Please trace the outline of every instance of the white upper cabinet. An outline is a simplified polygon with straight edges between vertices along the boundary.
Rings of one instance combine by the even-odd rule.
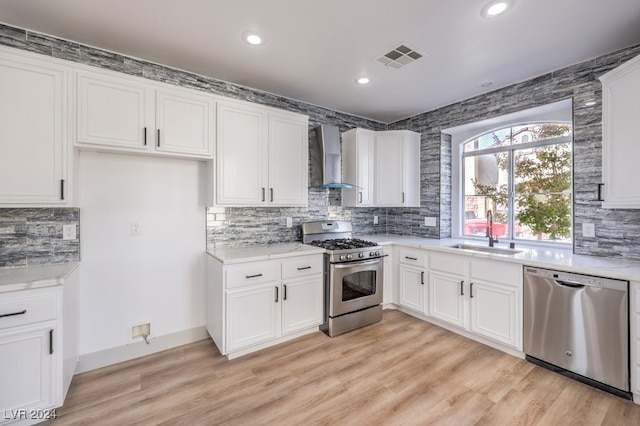
[[[637,122],[640,117],[640,55],[600,77],[603,87],[602,93],[603,99],[603,195],[602,207],[607,208],[640,208],[640,187],[637,183],[640,179],[640,170],[637,166],[636,159],[640,157],[640,127]]]
[[[308,117],[240,101],[221,99],[216,102],[216,145],[215,190],[213,204],[227,206],[307,206],[308,199]]]
[[[343,191],[343,205],[350,207],[366,206],[387,207],[420,207],[420,133],[405,130],[373,132],[361,129],[353,129],[343,134],[343,180],[348,183],[354,183],[358,188]]]
[[[200,92],[152,82],[139,78],[106,71],[91,71],[82,69],[76,71],[76,127],[75,144],[79,147],[177,156],[182,157],[211,158],[213,150],[213,96]]]
[[[373,206],[374,202],[374,195],[373,190],[374,186],[375,144],[376,132],[358,128],[342,133],[342,142],[343,182],[353,184],[357,187],[353,190],[344,190],[342,196],[343,205],[351,207],[362,206],[362,207]]]
[[[0,203],[3,207],[24,205],[40,207],[70,204],[72,151],[68,141],[68,129],[69,113],[68,109],[70,68],[38,55],[22,52],[13,53],[10,49],[1,48],[0,56]]]

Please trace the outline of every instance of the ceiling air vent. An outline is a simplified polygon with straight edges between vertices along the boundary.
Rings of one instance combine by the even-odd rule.
[[[402,44],[385,54],[378,58],[377,60],[387,66],[398,69],[415,61],[421,58],[425,55],[406,45],[406,44]]]

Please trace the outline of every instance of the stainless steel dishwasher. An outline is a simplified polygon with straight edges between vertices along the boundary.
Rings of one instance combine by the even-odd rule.
[[[629,370],[628,281],[610,279],[524,266],[524,350],[527,360],[619,396],[631,399]]]

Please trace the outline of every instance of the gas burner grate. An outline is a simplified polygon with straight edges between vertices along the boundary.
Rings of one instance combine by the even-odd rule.
[[[361,248],[374,247],[378,245],[375,243],[359,239],[344,238],[344,239],[315,240],[309,243],[309,244],[330,250],[341,250]]]

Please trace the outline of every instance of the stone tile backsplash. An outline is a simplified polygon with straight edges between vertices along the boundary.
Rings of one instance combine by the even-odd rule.
[[[79,208],[5,208],[0,210],[0,268],[32,266],[51,263],[62,263],[80,260]],[[77,236],[76,240],[62,240],[62,229],[63,225],[76,225]]]
[[[300,240],[300,223],[326,218],[352,220],[357,234],[393,233],[432,238],[445,238],[451,236],[451,178],[452,168],[451,139],[442,129],[506,114],[569,98],[574,99],[574,251],[579,254],[640,259],[640,210],[604,210],[596,200],[597,185],[601,180],[602,123],[601,116],[601,87],[598,77],[640,53],[640,46],[631,47],[406,119],[388,125],[268,93],[201,76],[48,36],[0,24],[0,44],[72,61],[279,108],[310,115],[310,127],[325,124],[337,125],[342,132],[357,127],[375,130],[406,129],[421,132],[421,208],[341,208],[340,190],[310,189],[308,208],[207,208],[207,247],[287,242]],[[1,209],[0,214],[0,266],[19,266],[42,262],[79,258],[78,246],[63,243],[55,237],[59,215],[72,214],[63,209]],[[596,238],[583,238],[580,231],[583,222],[595,222]],[[424,227],[424,216],[437,217],[437,227]],[[595,98],[597,105],[589,107],[583,105],[586,98]],[[285,228],[286,217],[293,218],[293,228]],[[379,216],[379,225],[373,225],[373,215]],[[32,221],[34,217],[43,217],[42,222]],[[78,209],[70,209],[77,218]],[[24,219],[19,219],[19,212],[23,212]]]

